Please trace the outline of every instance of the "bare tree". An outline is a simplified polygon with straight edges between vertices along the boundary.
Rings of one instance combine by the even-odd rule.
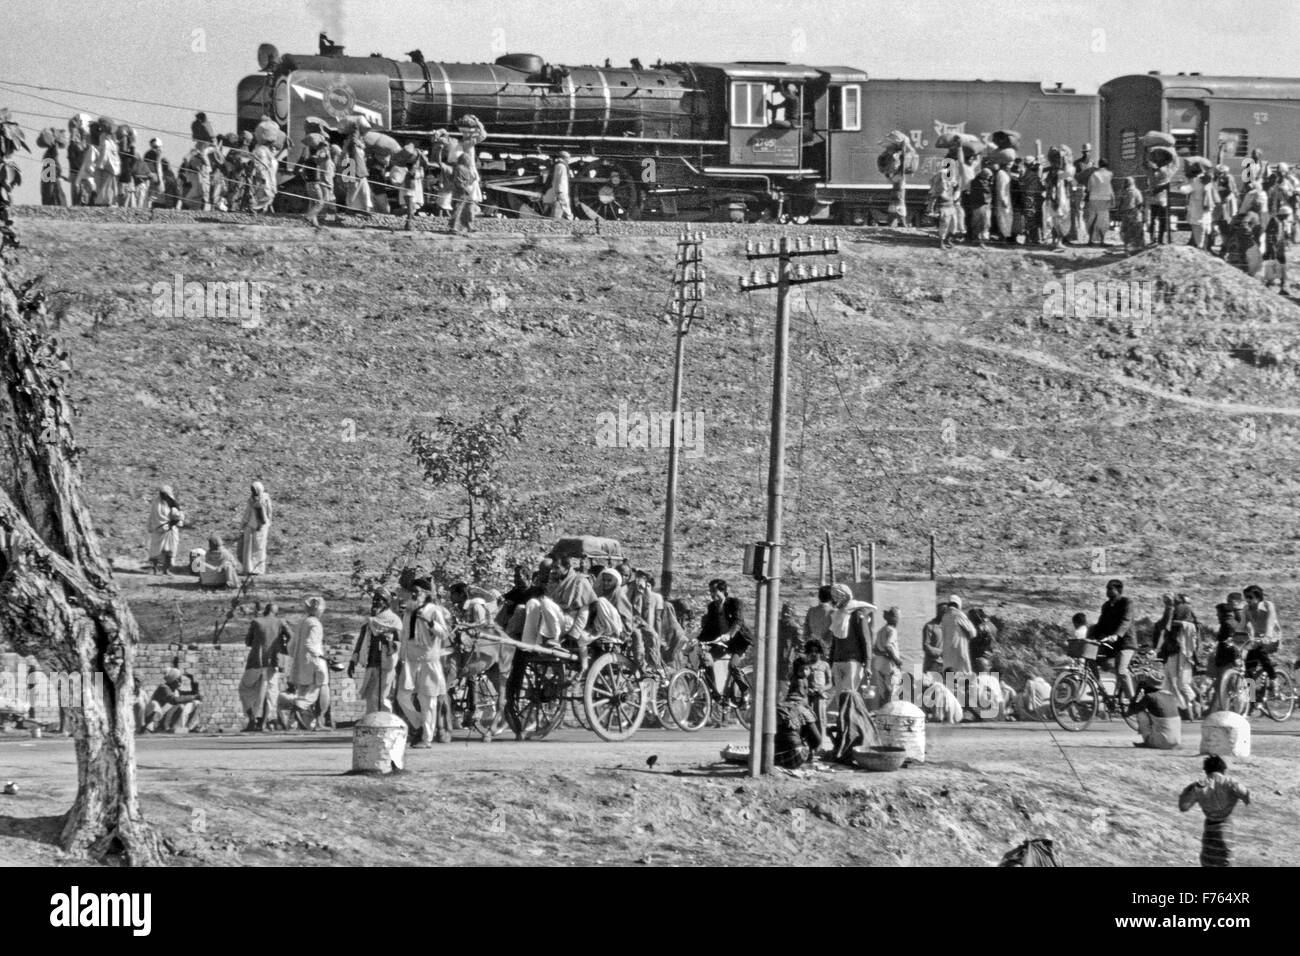
[[[10,271],[16,243],[10,213],[11,194],[18,178],[10,156],[25,145],[19,128],[6,111],[0,111],[0,530],[0,633],[21,653],[32,653],[81,678],[81,697],[71,703],[78,768],[78,794],[64,821],[60,841],[66,850],[101,857],[114,854],[131,866],[160,863],[158,839],[139,811],[134,754],[133,655],[138,639],[138,625],[114,582],[81,495],[77,451],[71,428],[71,409],[64,395],[68,358],[48,331],[39,279],[16,285]]]

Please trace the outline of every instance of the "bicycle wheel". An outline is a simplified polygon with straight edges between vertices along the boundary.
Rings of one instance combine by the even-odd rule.
[[[474,707],[470,717],[473,729],[482,736],[487,737],[496,719],[501,704],[496,683],[485,674],[479,674],[474,679]]]
[[[630,738],[641,725],[648,706],[648,699],[639,666],[621,653],[611,652],[603,655],[591,664],[585,680],[583,697],[586,714],[594,732],[602,739],[608,741],[620,741]]]
[[[1060,674],[1053,682],[1049,699],[1049,708],[1053,717],[1064,730],[1074,732],[1086,730],[1095,717],[1099,708],[1100,690],[1089,675],[1070,669]]]
[[[1293,681],[1289,672],[1284,667],[1275,669],[1275,676],[1272,687],[1266,689],[1263,704],[1266,714],[1272,719],[1279,722],[1287,720],[1291,715],[1295,706],[1295,694]]]
[[[643,688],[649,703],[644,723],[646,727],[656,727],[664,729],[671,729],[675,727],[667,711],[668,703],[668,691],[669,679],[659,680],[652,678],[646,678],[643,682]]]
[[[1218,705],[1220,709],[1230,711],[1244,716],[1248,715],[1251,703],[1251,694],[1247,686],[1247,682],[1242,672],[1235,668],[1231,668],[1221,675],[1219,682],[1218,695]]]
[[[694,732],[703,728],[708,722],[711,710],[711,701],[708,688],[700,674],[694,670],[682,670],[675,674],[668,684],[667,715],[677,727],[686,732]]]

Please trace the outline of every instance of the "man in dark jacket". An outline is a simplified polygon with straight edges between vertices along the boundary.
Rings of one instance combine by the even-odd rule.
[[[1102,605],[1098,620],[1093,629],[1093,639],[1108,645],[1115,657],[1117,677],[1131,699],[1135,696],[1135,689],[1128,665],[1138,649],[1133,632],[1130,600],[1123,595],[1124,584],[1120,579],[1112,579],[1106,586],[1107,601]]]
[[[729,596],[727,583],[721,579],[715,579],[709,582],[710,601],[704,614],[698,642],[707,646],[714,660],[715,687],[720,694],[724,689],[729,667],[735,680],[742,688],[747,685],[735,662],[748,651],[752,638],[744,620],[744,609],[741,600]]]

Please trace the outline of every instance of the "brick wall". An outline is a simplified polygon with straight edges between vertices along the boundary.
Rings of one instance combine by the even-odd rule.
[[[151,694],[161,682],[166,670],[174,666],[196,678],[203,698],[200,730],[214,732],[219,728],[226,732],[239,731],[246,721],[240,706],[238,690],[248,652],[244,645],[219,645],[192,646],[180,650],[162,645],[140,645],[135,652],[135,673],[143,689]],[[15,654],[0,654],[0,699],[6,696],[5,687],[30,687],[37,703],[36,720],[58,724],[57,692],[46,693],[44,688],[56,686],[56,678],[37,666],[34,658],[24,660]],[[347,677],[345,672],[330,671],[331,703],[334,721],[341,722],[359,719],[364,711],[364,704],[358,698],[359,682]],[[337,649],[326,647],[327,654],[345,662],[352,647],[340,645]],[[188,686],[183,680],[182,690]]]

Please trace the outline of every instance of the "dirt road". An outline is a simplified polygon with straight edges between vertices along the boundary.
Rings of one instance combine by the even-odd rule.
[[[1199,775],[1198,726],[1189,724],[1182,750],[1152,753],[1132,748],[1135,736],[1119,723],[1071,735],[1043,725],[990,723],[929,728],[928,761],[895,774],[866,774],[842,767],[755,781],[717,760],[720,747],[746,737],[740,728],[687,734],[647,729],[625,744],[603,744],[584,731],[566,728],[544,742],[457,742],[408,754],[406,772],[383,778],[350,775],[350,734],[143,738],[137,751],[145,813],[161,829],[177,865],[578,863],[669,864],[993,865],[1009,847],[1030,836],[1051,836],[1070,865],[1195,865],[1201,820],[1177,813],[1176,793]],[[69,740],[31,740],[12,733],[0,736],[0,777],[19,783],[19,794],[0,798],[0,864],[57,864],[63,856],[52,844],[57,814],[67,807],[75,790],[75,761]],[[1300,827],[1299,723],[1256,725],[1253,757],[1231,762],[1256,799],[1238,815],[1240,865],[1300,864],[1292,834]]]

